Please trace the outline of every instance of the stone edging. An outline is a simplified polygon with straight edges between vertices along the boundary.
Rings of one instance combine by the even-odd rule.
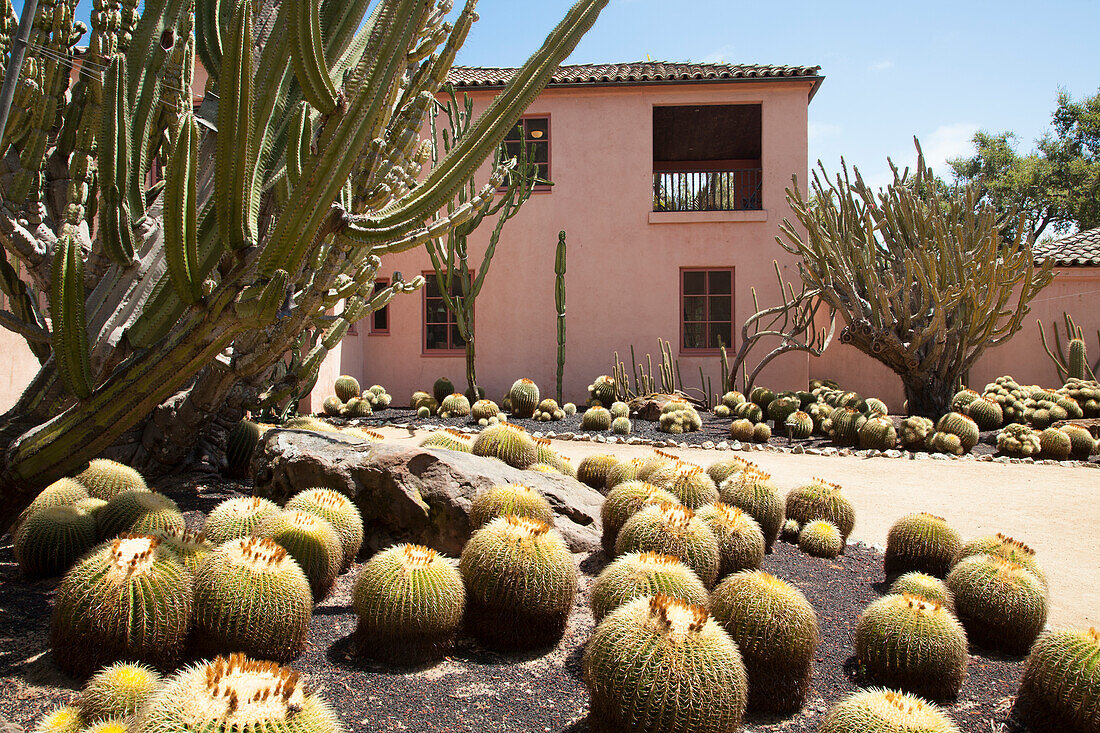
[[[1100,463],[1073,460],[1059,461],[1049,459],[1019,458],[1004,456],[966,454],[959,456],[942,453],[913,452],[894,449],[883,451],[872,449],[863,450],[844,447],[807,448],[797,445],[789,447],[731,441],[705,441],[700,444],[688,443],[671,439],[657,440],[635,437],[606,436],[601,434],[543,431],[530,432],[532,437],[566,441],[589,442],[612,445],[637,445],[661,448],[754,452],[763,452],[828,456],[852,456],[864,458],[990,462],[1004,464],[1020,464],[1051,465],[1100,469]],[[461,427],[430,425],[415,426],[410,423],[396,423],[387,421],[370,427],[389,427],[399,429],[421,429],[429,431],[449,429],[468,434],[477,434],[481,430],[466,426]]]

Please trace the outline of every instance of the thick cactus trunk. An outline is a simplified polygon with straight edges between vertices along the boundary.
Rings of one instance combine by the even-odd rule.
[[[922,416],[935,420],[950,411],[950,404],[955,391],[956,378],[944,379],[934,375],[901,375],[905,390],[908,414],[912,416]]]

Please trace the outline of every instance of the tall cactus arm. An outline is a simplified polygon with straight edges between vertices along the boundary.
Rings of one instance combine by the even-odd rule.
[[[86,325],[84,296],[83,265],[80,245],[73,236],[67,236],[60,239],[54,260],[53,289],[51,296],[51,311],[53,323],[53,351],[58,370],[68,389],[80,399],[87,399],[92,393],[92,381]]]
[[[218,80],[222,63],[222,33],[230,19],[226,9],[232,10],[234,6],[230,0],[200,0],[196,3],[195,19],[196,50],[204,67],[212,79]]]
[[[182,120],[174,148],[168,160],[164,193],[164,231],[165,253],[169,276],[181,300],[189,306],[202,298],[202,284],[198,261],[197,190],[198,150],[200,142],[200,131],[193,114],[188,112]]]
[[[309,147],[313,138],[309,109],[305,102],[301,102],[297,107],[293,119],[288,140],[286,156],[288,181],[291,189],[296,185],[301,176],[303,160],[309,156]]]
[[[252,34],[252,0],[239,0],[227,37],[221,74],[215,173],[215,206],[219,227],[227,249],[240,250],[256,242],[256,215],[258,211],[257,193],[253,185],[253,171],[250,164],[254,159],[256,146],[253,101]]]
[[[288,24],[291,55],[295,74],[306,100],[324,115],[330,114],[337,106],[338,94],[325,62],[320,15],[320,0],[286,0],[293,21]]]
[[[97,138],[98,174],[101,202],[100,211],[101,215],[100,238],[104,251],[111,260],[121,266],[129,265],[134,256],[133,228],[127,191],[130,183],[129,174],[132,156],[131,134],[125,58],[119,54],[112,58],[106,73],[103,95],[106,108],[101,116],[101,129]]]

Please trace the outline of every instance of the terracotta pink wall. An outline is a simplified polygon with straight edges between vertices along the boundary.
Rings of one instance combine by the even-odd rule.
[[[774,242],[782,218],[791,216],[783,193],[795,172],[804,181],[807,167],[807,105],[810,83],[777,83],[557,89],[546,90],[528,109],[528,115],[550,115],[553,191],[536,194],[506,227],[476,308],[478,381],[497,400],[514,380],[525,375],[535,380],[546,395],[553,395],[556,370],[556,328],[553,263],[558,230],[568,231],[567,296],[567,348],[564,390],[566,400],[583,401],[587,385],[598,375],[610,372],[614,351],[627,362],[631,343],[641,361],[647,351],[656,355],[658,336],[679,344],[680,267],[735,267],[734,337],[739,341],[739,325],[752,310],[750,287],[756,285],[763,304],[778,297],[771,261],[779,258],[786,278],[797,277],[789,256]],[[652,213],[652,108],[656,105],[757,103],[762,105],[763,211]],[[329,372],[351,373],[365,384],[383,383],[402,405],[413,390],[428,387],[443,374],[464,387],[464,357],[423,355],[423,293],[399,297],[390,306],[391,336],[368,336],[362,323],[359,336],[345,337],[339,353],[332,354],[314,396],[317,404],[332,390]],[[774,363],[763,378],[774,384],[802,384],[809,378],[806,357],[791,356]],[[685,386],[698,385],[700,365],[718,388],[719,357],[679,355]],[[398,269],[408,277],[432,268],[423,249],[383,259],[382,276]],[[471,237],[472,262],[479,263],[490,231],[486,224]],[[491,92],[474,94],[478,112],[491,101]]]

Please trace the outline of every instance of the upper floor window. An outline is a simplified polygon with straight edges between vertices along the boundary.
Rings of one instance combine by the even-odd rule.
[[[761,160],[762,150],[761,104],[740,105],[697,105],[653,107],[653,163],[654,211],[729,211],[762,209],[762,173]]]
[[[723,345],[729,348],[733,346],[733,268],[713,269],[681,269],[681,350],[686,351],[716,351]]]
[[[537,175],[540,183],[548,183],[552,180],[550,176],[550,118],[546,116],[532,116],[521,118],[517,124],[505,137],[506,154],[519,158],[523,146],[528,152],[529,160],[538,167]]]
[[[460,334],[455,313],[448,309],[440,291],[434,272],[425,272],[424,301],[424,351],[433,353],[452,352],[459,352],[465,349],[466,343]],[[459,295],[462,288],[456,279],[452,281],[450,291],[452,296]]]

